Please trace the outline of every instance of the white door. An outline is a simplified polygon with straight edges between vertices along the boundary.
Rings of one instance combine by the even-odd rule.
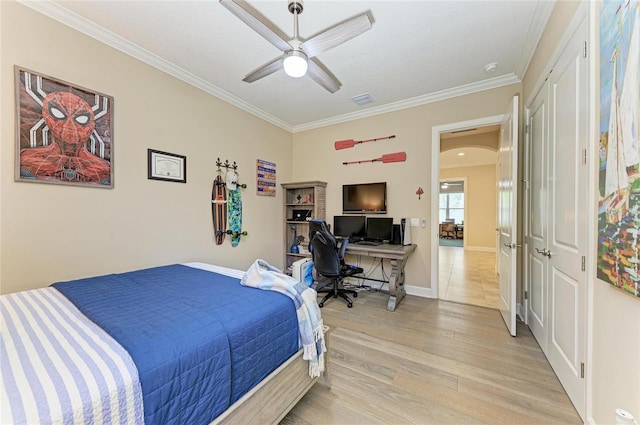
[[[586,303],[586,236],[587,184],[588,95],[587,60],[584,56],[584,41],[586,37],[585,21],[574,35],[549,76],[550,99],[549,132],[549,191],[550,201],[548,207],[549,221],[549,244],[548,248],[550,329],[547,358],[580,415],[584,418],[585,408],[585,384],[584,380]]]
[[[548,80],[547,80],[528,109],[528,139],[529,143],[527,191],[528,201],[528,216],[526,234],[526,250],[527,308],[527,319],[528,325],[541,348],[543,352],[547,352],[547,339],[548,305],[547,281],[548,263],[547,259],[548,245],[547,225],[548,186],[547,182],[548,162],[548,128],[547,124],[548,106]]]
[[[517,196],[518,156],[518,97],[514,96],[511,104],[504,116],[500,132],[500,144],[498,158],[499,177],[498,182],[498,218],[499,240],[498,253],[500,266],[499,287],[500,311],[509,331],[512,336],[516,336],[516,305],[517,251]]]

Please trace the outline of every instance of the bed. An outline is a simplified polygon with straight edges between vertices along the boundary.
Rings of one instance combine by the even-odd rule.
[[[2,342],[0,349],[2,365],[1,423],[123,423],[170,424],[277,423],[311,387],[318,378],[309,374],[310,367],[299,349],[299,304],[280,293],[241,286],[239,280],[245,272],[199,263],[179,264],[54,284],[50,287],[1,296]]]

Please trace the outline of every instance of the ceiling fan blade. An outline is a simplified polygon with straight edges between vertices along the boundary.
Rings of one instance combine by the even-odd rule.
[[[305,54],[310,58],[339,45],[371,29],[372,25],[369,15],[365,13],[341,23],[303,42],[300,47],[304,50]]]
[[[281,69],[282,69],[282,64],[283,58],[279,57],[273,61],[255,70],[244,77],[243,81],[250,83],[260,79],[269,75]]]
[[[286,40],[286,35],[265,17],[246,3],[245,1],[233,0],[219,0],[223,6],[273,45],[282,51],[286,51],[292,48]]]
[[[314,59],[309,59],[308,66],[307,75],[317,83],[330,92],[334,93],[340,89],[341,84],[334,75],[327,70]]]

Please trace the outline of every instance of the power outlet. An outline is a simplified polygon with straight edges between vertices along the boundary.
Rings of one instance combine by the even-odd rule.
[[[420,226],[420,222],[419,218],[411,218],[410,223],[411,223],[411,227],[418,227]]]

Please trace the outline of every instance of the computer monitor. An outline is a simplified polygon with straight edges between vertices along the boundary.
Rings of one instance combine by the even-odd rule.
[[[376,241],[387,241],[391,240],[392,236],[393,226],[393,218],[383,217],[368,217],[366,221],[366,239]]]
[[[333,227],[333,234],[338,237],[349,238],[351,241],[364,239],[366,235],[365,231],[366,225],[366,216],[334,216]]]

